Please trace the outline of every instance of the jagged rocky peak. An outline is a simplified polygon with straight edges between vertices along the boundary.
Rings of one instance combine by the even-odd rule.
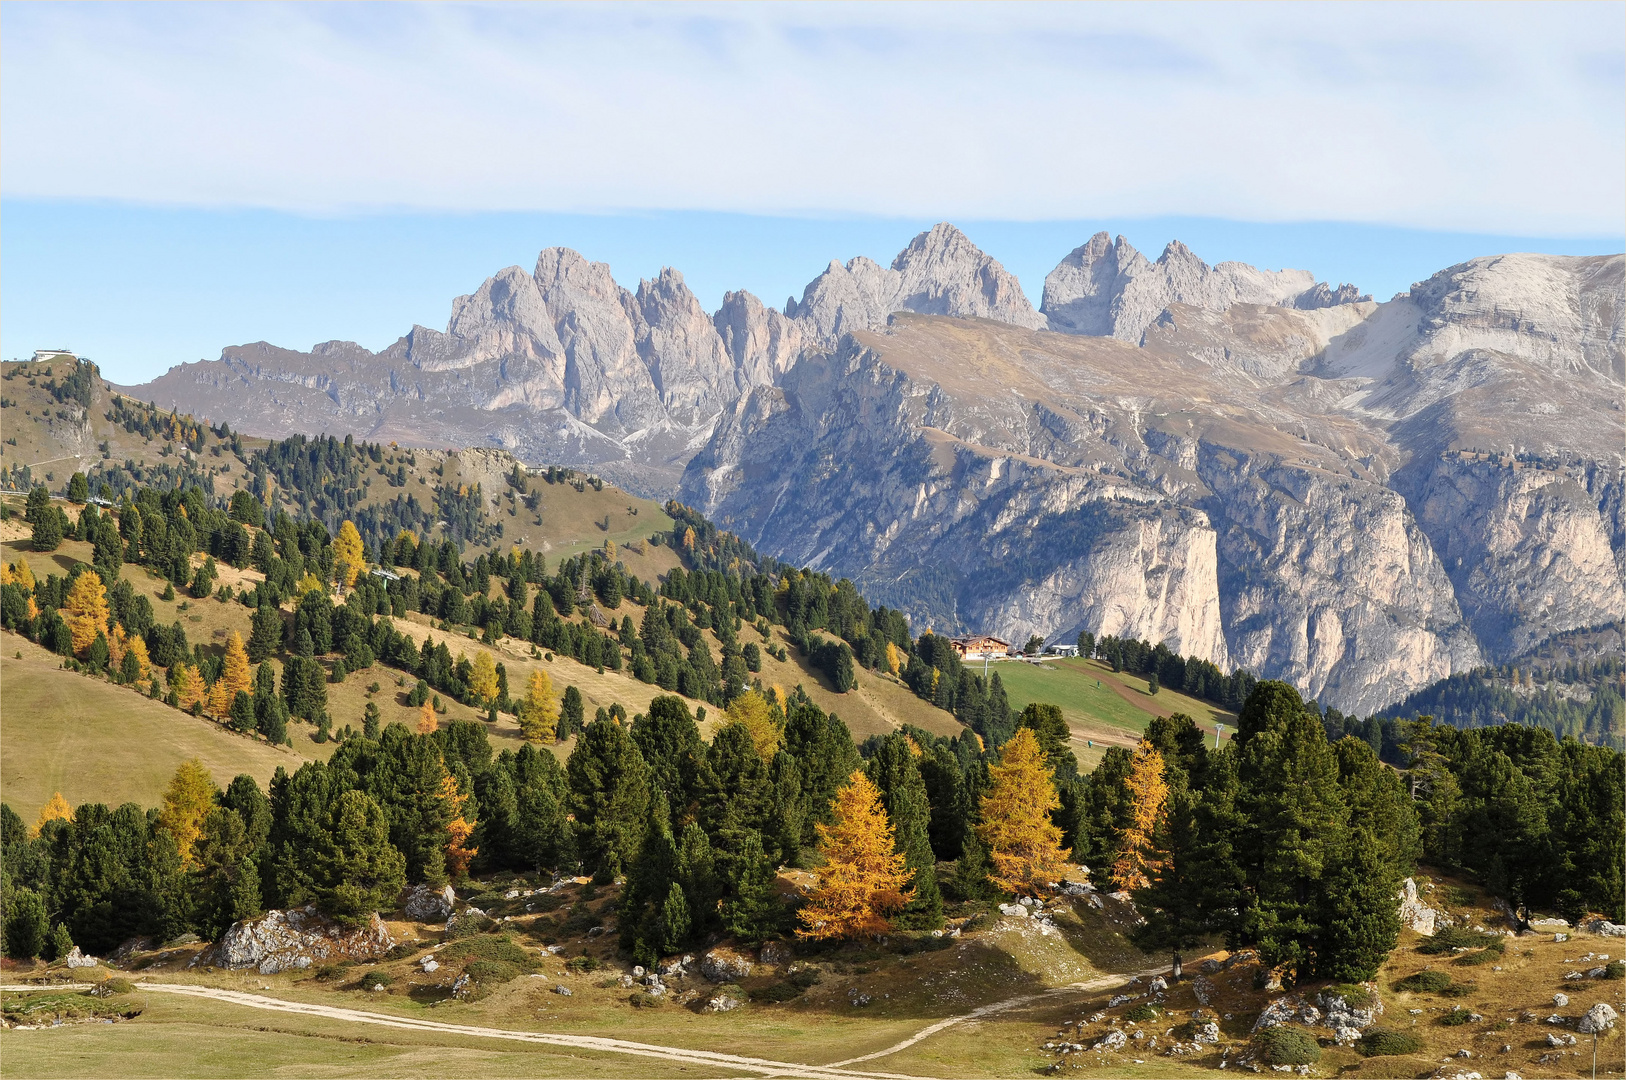
[[[803,348],[803,334],[800,324],[779,311],[766,306],[752,293],[741,290],[726,293],[721,306],[712,319],[713,325],[736,370],[739,389],[775,383],[795,363]]]
[[[1155,262],[1149,261],[1121,235],[1113,241],[1103,230],[1065,257],[1046,279],[1041,309],[1051,330],[1081,335],[1107,336],[1138,343],[1148,328],[1171,303],[1179,303],[1219,312],[1239,303],[1314,309],[1371,299],[1347,283],[1333,290],[1305,270],[1268,271],[1234,261],[1209,266],[1180,241],[1171,241]]]
[[[1035,329],[1045,326],[1044,318],[1032,308],[1014,275],[977,247],[953,225],[941,223],[915,237],[887,269],[860,255],[844,265],[832,261],[826,271],[807,286],[800,302],[787,301],[786,314],[798,320],[811,340],[828,348],[846,332],[881,327],[895,311],[987,319]]]

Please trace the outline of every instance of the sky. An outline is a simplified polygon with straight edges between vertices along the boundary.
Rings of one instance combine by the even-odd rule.
[[[338,337],[380,349],[417,323],[443,328],[452,300],[506,265],[532,266],[540,248],[563,244],[608,264],[626,286],[675,265],[709,308],[729,289],[746,288],[778,306],[833,260],[863,254],[887,263],[916,232],[947,219],[1017,274],[1036,305],[1048,269],[1099,228],[1124,235],[1151,257],[1177,237],[1207,260],[1296,267],[1386,297],[1463,258],[1514,250],[1594,255],[1626,248],[1626,4],[560,5],[7,4],[0,22],[0,357],[61,345],[92,356],[115,381],[137,382],[231,344],[262,339],[297,348]]]

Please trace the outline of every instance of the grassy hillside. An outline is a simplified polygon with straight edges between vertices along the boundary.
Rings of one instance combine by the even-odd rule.
[[[1235,715],[1195,698],[1165,689],[1150,695],[1145,678],[1125,672],[1113,673],[1109,666],[1095,659],[1058,658],[1036,665],[1020,662],[1003,662],[995,666],[1014,710],[1036,701],[1058,705],[1074,731],[1075,750],[1085,771],[1095,767],[1106,745],[1134,746],[1152,717],[1184,713],[1192,717],[1209,734],[1217,721],[1226,725],[1227,734],[1235,729]]]

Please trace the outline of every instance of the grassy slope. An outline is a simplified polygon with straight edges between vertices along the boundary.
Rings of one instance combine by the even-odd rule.
[[[1043,666],[1008,662],[995,665],[1014,710],[1036,700],[1058,705],[1074,730],[1075,751],[1085,769],[1093,768],[1107,746],[1133,746],[1153,716],[1166,716],[1181,712],[1193,717],[1204,731],[1212,732],[1215,722],[1225,723],[1227,732],[1235,730],[1236,716],[1200,700],[1165,689],[1154,695],[1148,694],[1146,679],[1126,672],[1116,673],[1098,660],[1072,659],[1048,659]]]

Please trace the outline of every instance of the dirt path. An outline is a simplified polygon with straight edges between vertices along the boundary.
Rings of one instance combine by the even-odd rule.
[[[1025,995],[977,1008],[968,1013],[936,1022],[906,1039],[879,1051],[833,1063],[829,1068],[841,1068],[895,1054],[957,1024],[977,1020],[1036,1001],[1063,994],[1105,989],[1136,976],[1108,975],[1097,978],[1033,994]],[[1163,973],[1162,968],[1139,972],[1138,977],[1147,977]]]
[[[137,990],[204,998],[249,1007],[401,1029],[552,1045],[610,1053],[620,1053],[686,1064],[713,1066],[775,1077],[804,1077],[813,1080],[922,1080],[916,1075],[852,1070],[850,1066],[893,1055],[955,1025],[975,1021],[1049,997],[1105,989],[1132,977],[1124,975],[1111,975],[993,1003],[931,1024],[905,1039],[872,1053],[821,1066],[600,1037],[529,1032],[441,1022],[312,1003],[290,1001],[250,993],[186,984],[167,984],[143,981],[136,984]],[[88,990],[92,984],[73,983],[39,987],[10,985],[0,989],[16,991],[41,989]],[[1161,973],[1162,969],[1149,969],[1138,974],[1141,978]]]

